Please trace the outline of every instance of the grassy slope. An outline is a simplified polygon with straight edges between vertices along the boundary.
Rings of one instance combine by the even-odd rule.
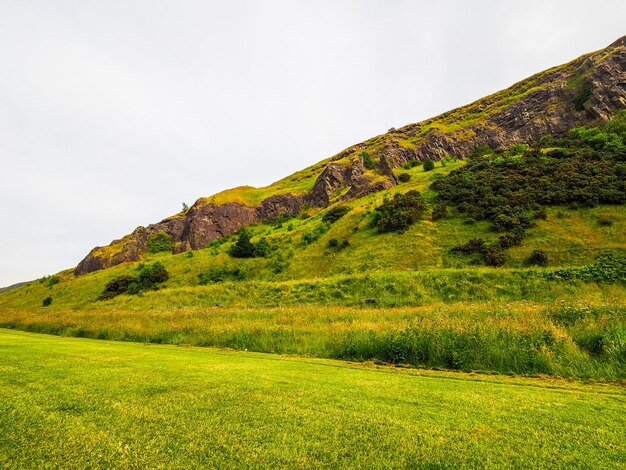
[[[622,387],[585,385],[574,382],[504,378],[359,366],[323,360],[307,360],[247,353],[59,338],[0,330],[0,467],[27,468],[46,466],[106,467],[202,468],[351,467],[362,465],[370,467],[456,468],[466,466],[557,468],[617,468],[626,465],[626,448],[622,433],[626,422],[626,395]]]
[[[458,276],[489,276],[493,282],[482,280],[485,296],[493,296],[498,284],[515,284],[516,274],[509,269],[492,269],[471,267],[471,258],[449,254],[450,248],[475,236],[495,241],[498,234],[490,231],[488,222],[477,222],[456,216],[433,222],[425,219],[403,233],[379,234],[369,224],[371,211],[382,201],[384,194],[372,194],[348,204],[353,209],[310,245],[302,244],[302,236],[320,227],[324,211],[312,212],[309,218],[294,218],[277,226],[262,224],[251,227],[256,239],[262,235],[279,248],[266,259],[233,260],[227,253],[235,237],[193,253],[192,257],[185,253],[176,255],[164,254],[146,255],[145,262],[162,261],[171,276],[164,289],[145,297],[164,296],[162,304],[168,303],[186,305],[210,302],[233,304],[240,289],[248,290],[246,286],[234,286],[224,289],[220,286],[198,286],[198,274],[219,263],[244,266],[249,271],[249,279],[256,282],[245,301],[266,304],[314,303],[320,301],[338,304],[358,304],[368,297],[382,297],[371,289],[334,299],[310,296],[307,300],[290,294],[267,301],[267,292],[259,291],[259,299],[254,298],[257,280],[275,284],[277,290],[293,290],[291,286],[308,284],[299,281],[325,277],[330,284],[345,283],[346,277],[361,279],[365,276],[381,277],[398,276],[396,280],[412,289],[425,290],[417,299],[405,296],[387,304],[421,304],[429,300],[445,300],[440,293],[429,294],[429,285],[423,286],[425,278],[440,277],[447,283],[453,274],[441,268],[460,269]],[[601,206],[591,209],[549,208],[547,221],[540,220],[529,232],[522,245],[507,251],[507,268],[525,269],[524,261],[533,249],[543,249],[548,255],[551,267],[591,263],[600,252],[608,251],[626,254],[626,206]],[[53,296],[53,305],[77,308],[83,308],[95,300],[108,280],[121,274],[133,272],[137,263],[131,263],[77,277],[69,272],[61,273],[61,282],[52,287],[36,282],[0,294],[0,307],[40,307],[43,297]],[[424,172],[421,167],[410,170],[411,181],[389,190],[388,194],[416,189],[421,190],[429,200],[434,194],[427,188],[432,180],[459,166],[462,162],[447,162],[444,168],[439,162],[435,172]],[[569,295],[577,294],[566,285],[545,284],[543,288]],[[108,305],[129,304],[141,306],[143,299],[123,296]],[[330,248],[327,241],[332,238],[350,241],[350,246],[344,249]],[[280,257],[284,265],[283,271],[276,274],[274,268]],[[610,219],[613,223],[609,227],[598,224],[601,219]],[[515,294],[504,299],[519,300],[526,297]],[[419,277],[421,272],[424,280],[406,281],[407,277]]]

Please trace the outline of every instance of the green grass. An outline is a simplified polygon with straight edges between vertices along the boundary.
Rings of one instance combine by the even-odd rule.
[[[588,385],[575,382],[419,371],[228,351],[61,338],[0,330],[0,468],[106,467],[121,468],[446,468],[475,467],[560,468],[619,468],[626,465],[626,444],[622,436],[626,420],[626,393],[623,387]]]

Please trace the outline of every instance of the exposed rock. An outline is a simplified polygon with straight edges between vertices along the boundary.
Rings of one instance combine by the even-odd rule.
[[[567,64],[536,75],[514,85],[508,89],[423,122],[408,125],[351,147],[333,157],[317,178],[311,191],[302,195],[282,194],[272,195],[255,207],[233,202],[217,205],[200,200],[186,212],[146,227],[139,227],[131,234],[104,247],[94,248],[74,271],[78,275],[109,267],[127,261],[137,261],[146,250],[149,235],[163,230],[171,237],[177,252],[204,247],[214,239],[231,234],[252,223],[297,215],[304,206],[327,207],[340,191],[345,191],[342,200],[348,200],[393,187],[397,182],[393,170],[410,160],[440,160],[448,155],[462,159],[480,144],[499,149],[515,143],[532,143],[546,134],[561,135],[573,127],[605,121],[619,110],[626,108],[626,36],[604,50],[584,56]],[[367,171],[360,153],[365,149],[376,160],[376,174]],[[584,90],[582,107],[574,105],[577,97]]]
[[[285,217],[291,217],[299,214],[303,206],[303,197],[297,197],[288,193],[287,194],[283,194],[271,196],[262,201],[260,205],[256,209],[256,220],[267,221],[275,220],[282,216]]]

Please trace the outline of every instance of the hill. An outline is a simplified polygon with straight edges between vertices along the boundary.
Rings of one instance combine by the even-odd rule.
[[[402,127],[353,146],[328,159],[283,179],[265,188],[240,187],[198,200],[191,208],[150,226],[137,228],[133,233],[113,242],[108,247],[95,247],[77,267],[75,273],[79,275],[116,265],[123,262],[139,260],[148,248],[148,238],[163,230],[172,240],[174,253],[206,247],[211,241],[231,234],[253,223],[300,215],[307,208],[320,208],[357,199],[372,193],[391,189],[398,185],[397,170],[407,163],[426,160],[440,161],[446,158],[464,158],[475,148],[482,146],[498,149],[517,143],[532,144],[545,135],[562,135],[573,127],[604,122],[626,105],[626,91],[623,78],[626,61],[626,36],[602,50],[581,57],[571,62],[534,75],[505,90],[423,122]]]

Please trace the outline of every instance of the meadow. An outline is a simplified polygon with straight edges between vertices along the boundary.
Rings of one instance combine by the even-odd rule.
[[[0,327],[67,336],[167,344],[225,347],[253,351],[383,363],[490,373],[535,375],[541,374],[584,379],[622,381],[626,380],[626,312],[623,287],[595,285],[584,299],[544,303],[529,300],[439,303],[430,303],[424,306],[387,308],[304,305],[256,307],[201,305],[172,307],[155,295],[155,305],[145,298],[141,309],[137,304],[124,307],[103,306],[89,309],[39,308],[0,308]]]
[[[626,465],[626,448],[622,433],[626,422],[626,394],[623,387],[565,381],[425,371],[315,359],[308,359],[206,348],[153,345],[58,337],[0,330],[0,468],[74,467],[79,468],[356,468],[456,468],[460,467],[619,468]]]

